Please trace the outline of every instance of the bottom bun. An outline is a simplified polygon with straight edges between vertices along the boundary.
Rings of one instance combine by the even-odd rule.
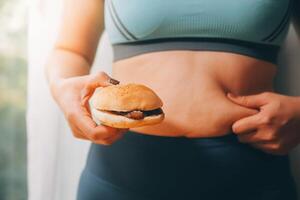
[[[105,112],[103,112],[93,108],[91,108],[92,118],[99,126],[100,124],[116,128],[132,128],[156,124],[161,122],[164,118],[164,113],[157,115],[150,116],[146,116],[144,119],[138,120],[133,119],[125,117],[121,115],[112,114]]]

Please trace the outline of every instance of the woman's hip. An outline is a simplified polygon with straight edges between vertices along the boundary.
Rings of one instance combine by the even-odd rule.
[[[129,130],[122,139],[110,146],[106,146],[93,144],[90,150],[85,170],[97,177],[115,186],[127,191],[153,199],[158,198],[166,198],[185,197],[190,196],[191,199],[197,196],[208,196],[213,199],[230,193],[232,198],[244,194],[250,196],[265,190],[273,192],[288,186],[293,187],[293,182],[289,168],[289,161],[287,156],[276,156],[264,153],[245,144],[239,143],[235,135],[229,134],[225,136],[213,138],[204,138],[192,139],[181,137],[165,137],[146,135],[140,134]]]

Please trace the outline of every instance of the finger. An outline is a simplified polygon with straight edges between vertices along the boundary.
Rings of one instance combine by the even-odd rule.
[[[119,84],[119,81],[116,80],[112,78],[105,73],[103,72],[99,72],[91,77],[87,82],[81,93],[81,105],[86,107],[86,108],[90,113],[89,100],[97,87],[103,87],[111,85]]]
[[[101,139],[96,141],[93,141],[94,143],[99,144],[106,145],[110,145],[114,143],[116,141],[123,137],[126,132],[125,133],[122,129],[118,129],[117,134],[111,136],[105,139]]]
[[[89,140],[76,126],[71,126],[71,129],[74,136],[75,137],[80,139]]]
[[[99,126],[94,122],[89,114],[81,111],[76,114],[75,119],[74,118],[75,123],[82,133],[88,138],[93,141],[95,141],[108,138],[112,135],[117,134],[117,129],[111,127],[100,125]]]
[[[256,132],[252,132],[250,133],[238,135],[238,140],[243,143],[251,143],[258,142],[260,141],[258,136]]]
[[[122,138],[128,129],[117,129],[117,133],[108,137],[109,138],[102,139],[95,141],[93,141],[94,143],[99,144],[106,145],[110,145],[114,143],[116,141]]]
[[[263,128],[267,131],[270,132],[268,131],[274,132],[274,127],[276,127],[276,125],[274,125],[274,117],[272,117],[269,113],[268,115],[266,109],[265,111],[261,111],[260,113],[247,117],[240,119],[233,123],[232,127],[232,131],[237,134],[239,134],[248,133],[260,129],[258,128]]]
[[[252,132],[258,129],[258,127],[261,123],[260,118],[261,118],[260,113],[247,117],[243,118],[233,123],[232,127],[232,131],[236,134],[244,134]]]
[[[76,125],[72,123],[72,118],[71,120],[69,116],[68,118],[68,121],[67,121],[72,133],[74,136],[75,137],[80,139],[84,139],[88,140],[88,138],[82,133],[78,127],[76,127]]]
[[[119,133],[105,140],[105,142],[107,145],[111,145],[112,144],[123,137],[124,135],[124,133]]]
[[[75,110],[71,116],[68,121],[71,121],[70,125],[71,124],[76,124],[73,126],[76,126],[78,130],[79,133],[88,139],[93,141],[107,139],[113,135],[116,134],[121,131],[125,131],[127,129],[117,129],[110,127],[102,125],[97,125],[93,120],[90,113],[88,112],[87,111],[85,107],[81,106],[75,106],[75,107],[80,109]]]
[[[73,125],[69,124],[69,126],[74,136],[75,137],[81,139],[85,139],[83,138],[87,139],[86,138],[81,132],[78,128]]]
[[[129,129],[117,129],[117,133],[114,135],[113,135],[106,140],[111,141],[113,142],[123,137],[124,135],[128,130]]]
[[[88,96],[91,96],[95,89],[99,87],[103,87],[113,85],[119,84],[119,81],[116,80],[112,78],[107,74],[104,72],[100,72],[98,73],[90,76],[92,77],[88,80],[86,85],[82,91],[82,95],[81,93],[82,99],[83,99]]]
[[[264,151],[264,152],[276,155],[284,155],[288,153],[288,151],[284,148],[283,147],[279,142],[267,142],[265,143],[262,142],[258,143],[254,143],[250,145],[257,149]]]
[[[272,152],[264,147],[264,145],[259,143],[251,143],[253,144],[249,144],[254,148],[264,152],[265,153],[273,154],[272,153]]]
[[[119,84],[119,81],[114,79],[107,74],[108,73],[103,72],[99,72],[97,73],[92,75],[88,82],[88,89],[92,89],[103,86],[106,86]]]
[[[241,142],[250,143],[262,143],[273,142],[277,142],[279,138],[278,139],[278,135],[275,130],[270,127],[270,128],[259,129],[259,130],[248,133],[238,135],[238,137]]]
[[[232,93],[228,93],[227,96],[230,99],[234,102],[242,106],[246,106],[245,107],[258,109],[262,106],[268,103],[268,97],[267,99],[265,93],[261,93],[253,95],[243,96],[245,95],[236,95]]]

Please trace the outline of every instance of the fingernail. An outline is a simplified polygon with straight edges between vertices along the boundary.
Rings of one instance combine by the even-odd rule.
[[[235,94],[231,93],[227,93],[227,96],[234,98],[237,97]]]
[[[114,85],[116,85],[120,83],[118,80],[111,78],[109,79],[109,83],[110,83]]]

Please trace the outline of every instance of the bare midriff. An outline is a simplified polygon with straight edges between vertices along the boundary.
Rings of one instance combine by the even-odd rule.
[[[118,61],[113,64],[113,76],[123,84],[128,83],[140,83],[146,85],[155,91],[162,100],[164,104],[162,108],[165,114],[165,118],[163,122],[157,125],[132,128],[131,130],[145,134],[176,137],[176,136],[197,137],[215,137],[230,134],[232,125],[236,121],[244,117],[252,115],[258,112],[257,110],[244,107],[232,102],[226,95],[229,92],[239,95],[247,95],[260,93],[266,91],[273,91],[273,80],[276,73],[276,66],[272,63],[241,55],[231,53],[202,51],[175,51],[153,52]]]

